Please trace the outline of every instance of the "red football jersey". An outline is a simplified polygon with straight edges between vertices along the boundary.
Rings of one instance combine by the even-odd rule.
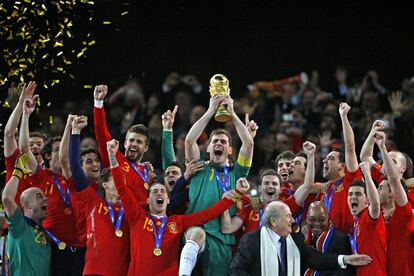
[[[326,190],[320,193],[317,197],[319,201],[324,201],[325,194],[327,194],[326,198],[329,199],[330,192],[334,189],[330,206],[329,213],[330,218],[335,228],[340,231],[344,233],[348,233],[349,232],[353,222],[352,216],[348,206],[347,200],[348,192],[350,185],[354,179],[362,180],[362,176],[359,169],[354,172],[350,172],[346,170],[344,178],[343,177],[342,182],[335,186],[335,183],[331,181],[327,183]]]
[[[47,168],[39,168],[35,174],[28,177],[26,179],[30,186],[38,187],[43,190],[44,193],[47,198],[48,206],[48,211],[47,218],[42,221],[43,226],[59,239],[64,242],[69,246],[78,246],[76,235],[76,222],[74,209],[72,203],[68,208],[70,209],[70,213],[65,213],[66,206],[56,185],[53,180],[52,176],[54,176],[62,188],[65,194],[67,185],[68,185],[71,196],[71,203],[73,198],[74,187],[69,184],[62,175],[57,175]]]
[[[388,275],[414,275],[414,258],[411,246],[411,237],[410,228],[412,228],[414,224],[414,216],[409,202],[403,207],[396,205],[396,208],[388,223],[386,223],[387,245],[387,267]]]
[[[87,214],[85,224],[86,239],[87,249],[85,259],[85,264],[83,274],[86,275],[92,274],[114,276],[123,276],[127,275],[130,260],[129,239],[129,226],[124,215],[121,225],[122,237],[115,236],[115,228],[112,223],[107,205],[104,199],[100,197],[92,187],[88,186],[89,187],[77,193],[76,202],[79,203]],[[114,204],[113,206],[115,221],[118,219],[120,204]]]
[[[357,236],[356,240],[357,244],[357,250],[358,254],[366,254],[372,258],[372,262],[365,266],[357,267],[357,276],[386,276],[387,274],[386,268],[387,262],[387,247],[385,223],[381,214],[378,219],[374,220],[369,216],[368,208],[365,208],[360,215],[358,219]]]
[[[382,182],[384,175],[383,169],[381,165],[377,163],[371,167],[371,172],[373,180],[376,182],[377,186]],[[411,206],[411,208],[414,208],[414,188],[408,188],[407,197],[408,195],[408,201],[410,202]]]
[[[145,202],[147,197],[147,190],[149,186],[145,184],[142,178],[134,169],[131,165],[130,161],[126,157],[119,150],[116,155],[118,163],[123,169],[127,184],[134,196],[137,202]],[[112,139],[110,134],[107,128],[106,121],[106,116],[104,108],[93,107],[94,119],[94,127],[100,155],[104,167],[109,168],[109,162],[106,143]],[[144,166],[140,164],[136,164],[137,169],[144,175]]]
[[[258,230],[259,228],[260,222],[260,211],[256,211],[252,208],[250,204],[246,205],[245,205],[240,215],[240,217],[243,221],[244,233],[252,232]],[[291,196],[285,200],[281,200],[288,205],[290,209],[292,214],[294,214],[299,210],[300,206],[297,205],[293,196]]]
[[[159,257],[154,255],[155,241],[152,222],[151,218],[145,208],[140,205],[135,199],[130,190],[126,187],[121,168],[119,166],[111,170],[115,184],[123,206],[125,214],[130,226],[130,231],[134,233],[130,238],[131,254],[131,260],[128,272],[129,276],[140,275],[178,275],[178,269],[179,247],[182,234],[186,229],[196,225],[201,225],[218,216],[233,205],[233,201],[226,198],[222,199],[208,209],[197,212],[187,215],[174,215],[167,218],[165,228],[161,242],[161,247],[162,253]],[[156,218],[152,218],[157,228],[161,225],[161,219]]]
[[[97,183],[93,181],[89,181],[88,185],[82,192],[82,193],[74,191],[71,195],[71,201],[73,208],[75,216],[76,223],[76,227],[77,245],[80,247],[86,247],[86,220],[89,214],[88,205],[89,203],[88,200],[92,199],[97,195],[98,189]],[[71,187],[75,187],[73,181],[73,176],[67,181]],[[82,200],[83,194],[89,194],[89,199],[87,200]]]

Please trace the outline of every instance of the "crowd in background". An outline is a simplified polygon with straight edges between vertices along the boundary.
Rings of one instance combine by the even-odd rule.
[[[299,152],[303,142],[307,140],[316,144],[318,149],[316,179],[321,180],[321,161],[329,152],[330,148],[341,148],[342,144],[340,119],[337,111],[340,101],[346,101],[352,108],[349,116],[355,135],[357,153],[359,151],[371,128],[372,123],[377,119],[382,119],[387,123],[388,145],[389,150],[397,149],[414,158],[413,131],[414,101],[414,78],[401,79],[401,87],[396,91],[391,91],[381,84],[381,79],[376,71],[369,71],[364,75],[358,76],[357,81],[350,82],[346,68],[339,65],[333,75],[337,83],[336,88],[327,91],[319,81],[320,77],[318,71],[309,72],[308,82],[297,80],[279,85],[272,91],[261,90],[256,85],[249,85],[245,92],[231,91],[236,113],[243,119],[246,114],[258,124],[259,130],[255,139],[255,149],[253,166],[250,175],[253,179],[258,175],[260,168],[273,167],[275,158],[279,153],[288,150]],[[107,123],[113,137],[122,142],[128,128],[134,124],[142,123],[148,127],[150,138],[150,147],[143,159],[152,163],[156,169],[161,168],[161,161],[157,156],[161,149],[161,135],[162,129],[161,114],[177,105],[179,106],[174,127],[174,144],[177,160],[184,165],[184,139],[192,124],[206,112],[210,95],[208,83],[201,83],[195,75],[181,75],[172,71],[159,86],[159,91],[144,91],[139,79],[129,79],[121,87],[109,89]],[[43,130],[52,136],[63,134],[67,114],[83,114],[91,118],[91,97],[69,100],[62,103],[54,103],[52,110],[41,109],[31,121],[31,130]],[[11,111],[17,101],[17,89],[11,89],[8,101]],[[93,128],[89,128],[83,136],[83,143],[94,143]],[[212,123],[198,143],[207,141],[207,132],[221,125]],[[232,134],[236,133],[231,123],[223,125]],[[236,149],[241,141],[235,139]],[[237,152],[233,152],[233,157],[237,156]],[[379,160],[379,153],[375,153]]]

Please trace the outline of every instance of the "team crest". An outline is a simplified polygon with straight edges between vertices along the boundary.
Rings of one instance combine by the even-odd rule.
[[[177,232],[177,226],[176,222],[171,222],[167,224],[168,227],[170,232],[176,234]]]
[[[343,184],[340,185],[336,187],[335,188],[335,192],[340,192],[344,190]]]

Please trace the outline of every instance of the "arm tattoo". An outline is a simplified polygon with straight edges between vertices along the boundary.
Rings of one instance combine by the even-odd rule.
[[[111,167],[115,167],[118,166],[118,161],[117,163],[116,155],[112,154],[109,154],[109,158],[110,164]]]

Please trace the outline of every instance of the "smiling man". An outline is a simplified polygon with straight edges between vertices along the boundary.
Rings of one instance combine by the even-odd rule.
[[[267,205],[273,201],[280,200],[287,204],[293,214],[298,214],[295,217],[295,222],[296,224],[300,223],[303,211],[300,207],[304,203],[310,192],[314,179],[314,155],[316,147],[313,143],[306,141],[303,146],[305,161],[309,158],[309,164],[304,172],[302,185],[300,185],[295,193],[287,199],[282,199],[280,198],[282,178],[275,170],[271,169],[265,170],[260,177],[258,189],[259,192],[261,205],[259,210],[252,209],[252,205],[244,206],[242,213],[231,218],[227,211],[223,215],[221,218],[221,231],[226,234],[234,233],[244,225],[244,232],[251,232],[259,229],[262,225],[262,219],[263,213]],[[297,231],[300,228],[296,228]]]
[[[288,206],[280,200],[269,204],[264,213],[263,218],[263,227],[259,230],[244,235],[232,261],[229,274],[233,276],[247,276],[274,275],[278,276],[289,275],[297,276],[302,275],[307,267],[322,270],[334,270],[340,268],[345,268],[346,264],[357,265],[367,265],[372,259],[366,255],[342,255],[327,253],[321,253],[306,245],[303,240],[303,236],[299,233],[292,233],[292,226],[294,220]]]
[[[296,155],[291,151],[286,151],[281,153],[276,157],[275,162],[275,167],[278,173],[282,178],[282,184],[281,188],[282,188],[280,196],[281,200],[286,199],[293,195],[293,191],[292,191],[290,182],[289,181],[289,169]]]
[[[11,177],[6,185],[2,195],[2,200],[7,217],[8,228],[9,230],[7,240],[7,254],[9,258],[9,271],[10,275],[50,275],[51,253],[51,248],[47,237],[47,233],[41,225],[42,221],[47,215],[47,198],[40,188],[32,187],[22,192],[20,202],[23,209],[24,217],[15,200],[15,198],[20,180],[24,175],[32,172],[26,168],[29,158],[25,153],[16,160],[16,164]]]
[[[308,211],[306,222],[309,227],[306,237],[306,244],[315,248],[318,252],[327,253],[334,253],[347,255],[351,253],[351,249],[347,235],[335,229],[329,219],[326,207],[323,202],[317,201],[310,204]],[[337,276],[354,275],[355,272],[350,268],[327,271],[318,271],[314,269],[308,268],[305,273],[304,276],[317,275],[324,276],[335,275]]]
[[[146,195],[149,188],[150,175],[153,167],[148,163],[140,163],[144,154],[149,149],[149,136],[147,128],[141,124],[130,126],[127,132],[124,143],[125,151],[125,155],[118,151],[117,156],[118,160],[122,167],[126,178],[127,185],[129,186],[137,201],[142,202],[146,201]],[[103,106],[103,102],[108,92],[108,89],[106,85],[96,85],[94,92],[94,106],[93,110],[94,116],[94,125],[95,133],[98,144],[99,151],[104,167],[109,167],[109,161],[106,148],[106,142],[112,139],[106,125],[106,114]]]

